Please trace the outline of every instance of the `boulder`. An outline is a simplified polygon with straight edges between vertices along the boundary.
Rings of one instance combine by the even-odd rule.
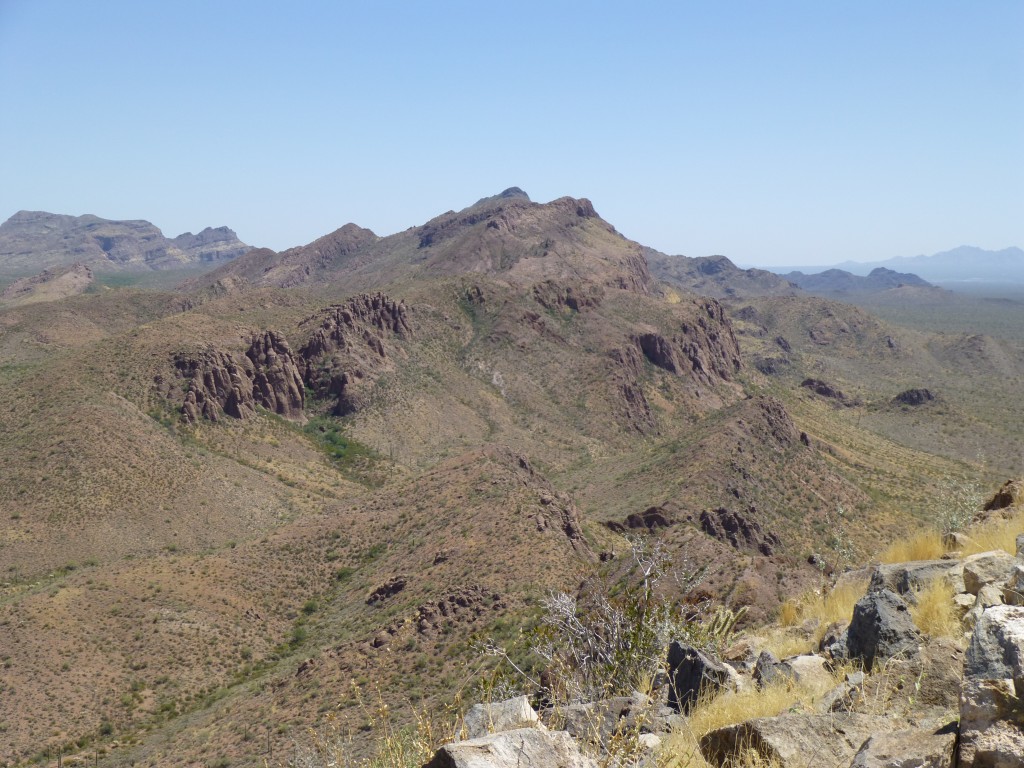
[[[855,605],[847,636],[847,651],[850,658],[862,660],[867,670],[871,671],[876,661],[883,661],[895,657],[909,658],[917,655],[920,634],[913,622],[907,604],[895,593],[887,589],[868,593]]]
[[[613,736],[629,731],[637,733],[659,729],[655,721],[654,705],[650,698],[636,691],[631,697],[621,696],[599,701],[572,705],[547,712],[546,719],[562,728],[578,741],[606,745]]]
[[[862,697],[864,681],[866,676],[863,672],[858,671],[846,675],[842,683],[827,693],[817,702],[816,711],[821,714],[837,712],[851,712]]]
[[[1001,550],[997,550],[969,556],[963,560],[963,574],[966,592],[977,595],[981,588],[986,585],[998,582],[1005,582],[1010,576],[1017,562],[1014,556]]]
[[[760,688],[784,680],[791,680],[792,676],[779,659],[769,651],[765,650],[759,654],[753,673],[753,678]]]
[[[702,694],[719,690],[727,687],[731,676],[725,666],[692,646],[674,640],[669,646],[668,659],[670,682],[668,700],[668,705],[682,714],[687,714]]]
[[[865,742],[852,761],[849,768],[948,768],[953,765],[957,733],[955,722],[938,730],[916,728],[873,735]]]
[[[956,591],[963,591],[960,582],[960,563],[955,560],[929,560],[877,565],[872,572],[868,589],[870,591],[879,591],[888,589],[901,595],[918,591],[936,579],[945,578],[950,581]]]
[[[1019,704],[1024,695],[1024,606],[994,606],[984,611],[974,630],[966,657],[960,699],[960,749],[959,768],[1024,768],[1024,708]]]
[[[473,739],[490,734],[530,727],[545,729],[526,695],[500,702],[475,704],[465,715],[465,727],[468,738]]]
[[[862,746],[871,736],[891,729],[890,721],[882,717],[849,713],[824,715],[787,715],[771,718],[759,718],[708,733],[700,741],[700,750],[707,761],[718,766],[731,765],[731,759],[747,750],[752,751],[763,761],[779,768],[806,768],[810,766],[847,766]]]
[[[814,689],[823,690],[833,685],[835,681],[833,676],[826,665],[826,660],[819,656],[811,654],[806,654],[789,658],[783,661],[783,665],[788,669],[793,678],[797,683]]]
[[[566,732],[542,731],[534,727],[497,733],[474,739],[449,744],[440,748],[423,768],[596,768],[596,761],[581,754],[573,738]]]

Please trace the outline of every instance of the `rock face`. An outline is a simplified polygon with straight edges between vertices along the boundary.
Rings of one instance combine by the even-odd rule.
[[[1021,768],[1024,764],[1024,712],[1020,703],[1024,695],[1024,607],[996,606],[984,611],[975,628],[965,661],[960,703],[960,768]]]
[[[866,669],[871,670],[876,661],[880,662],[894,657],[908,658],[917,656],[920,634],[913,622],[906,604],[898,595],[887,589],[869,593],[855,605],[847,636],[847,651],[850,658],[863,660]]]
[[[106,269],[161,269],[179,267],[201,262],[223,261],[235,258],[250,249],[229,228],[207,229],[197,235],[187,233],[171,240],[150,222],[141,220],[125,221],[107,220],[93,215],[69,216],[42,212],[20,211],[0,226],[0,267],[9,271],[59,267],[78,262]]]
[[[257,405],[287,418],[302,418],[304,391],[298,365],[283,337],[272,330],[254,336],[246,355],[240,356],[213,348],[195,355],[177,355],[174,364],[180,376],[187,380],[187,389],[181,409],[183,420],[194,424],[201,418],[216,422],[222,413],[239,420],[254,416]]]
[[[391,367],[392,340],[409,337],[412,333],[405,304],[378,293],[358,295],[341,305],[334,306],[303,322],[307,324],[319,320],[320,325],[300,351],[305,371],[305,380],[320,397],[335,399],[335,415],[345,415],[356,411],[365,403],[366,391],[379,374]]]
[[[741,368],[739,347],[731,326],[720,303],[711,299],[703,299],[693,320],[682,322],[677,333],[668,339],[657,333],[638,334],[633,340],[645,358],[654,365],[677,375],[689,376],[706,385],[711,385],[723,380],[730,381]]]
[[[721,541],[727,542],[737,549],[750,549],[755,550],[769,557],[781,543],[780,537],[769,531],[765,531],[754,519],[749,519],[742,514],[723,508],[701,511],[700,522],[702,530],[710,536]]]

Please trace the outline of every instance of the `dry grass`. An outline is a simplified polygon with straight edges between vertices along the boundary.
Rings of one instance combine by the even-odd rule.
[[[953,604],[954,588],[944,579],[936,579],[916,593],[917,605],[911,607],[911,614],[917,627],[931,637],[940,637],[959,638],[962,632],[960,621],[956,615]]]
[[[909,538],[895,541],[878,556],[882,563],[895,563],[937,559],[941,557],[945,552],[941,534],[937,529],[927,529]]]
[[[1024,509],[1021,509],[1012,517],[1004,521],[995,521],[979,525],[968,532],[969,541],[963,552],[964,556],[995,550],[1004,550],[1014,555],[1016,548],[1016,536],[1024,532]]]
[[[700,701],[687,719],[685,728],[669,737],[661,750],[661,762],[670,768],[704,768],[709,765],[700,755],[699,740],[708,733],[735,724],[762,717],[774,717],[786,712],[811,707],[815,700],[838,685],[842,672],[839,677],[816,686],[782,681],[759,690],[753,688],[740,692],[729,692]],[[771,765],[754,754],[738,755],[738,762],[732,763],[738,768],[766,768]]]
[[[812,593],[796,600],[790,599],[783,603],[780,613],[779,624],[784,628],[790,628],[807,623],[817,625],[817,631],[812,639],[796,637],[790,632],[775,633],[766,640],[774,653],[789,655],[806,651],[813,644],[818,642],[829,624],[836,622],[849,621],[855,604],[866,593],[867,583],[864,579],[840,584],[825,594]]]

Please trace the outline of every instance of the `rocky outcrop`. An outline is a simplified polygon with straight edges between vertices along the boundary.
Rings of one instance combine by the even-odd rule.
[[[283,337],[272,330],[254,336],[244,356],[211,347],[202,352],[176,355],[174,362],[178,375],[186,380],[186,393],[181,407],[182,419],[188,423],[197,423],[201,417],[216,422],[222,414],[238,419],[245,419],[255,415],[258,406],[288,418],[297,419],[303,417],[304,391],[299,371],[300,367]]]
[[[269,330],[256,336],[246,353],[253,366],[253,398],[256,403],[273,412],[288,418],[297,419],[302,417],[304,405],[304,386],[299,365],[295,359],[287,342],[281,334]]]
[[[1024,483],[1020,480],[1009,480],[987,501],[983,507],[984,511],[993,511],[1006,509],[1018,505],[1024,501]]]
[[[609,371],[609,381],[615,392],[612,400],[618,407],[618,416],[621,423],[633,431],[643,434],[648,434],[656,431],[656,422],[649,403],[644,393],[640,380],[642,369],[641,357],[636,347],[630,346],[613,350],[608,354],[612,365]]]
[[[847,396],[841,391],[832,385],[824,381],[812,378],[808,378],[801,382],[801,387],[808,389],[820,396],[837,401],[844,404],[849,402]]]
[[[679,376],[687,376],[702,384],[713,385],[723,381],[731,381],[741,367],[739,346],[730,323],[726,317],[722,305],[712,299],[704,299],[699,302],[694,317],[680,324],[678,332],[667,338],[657,333],[638,334],[632,340],[649,362],[656,366]]]
[[[431,601],[419,607],[414,622],[418,633],[429,636],[437,636],[443,631],[446,624],[457,623],[478,618],[492,612],[499,612],[508,607],[498,593],[475,586],[467,586],[450,593],[437,600]]]
[[[722,508],[706,510],[700,514],[700,524],[703,531],[714,538],[727,543],[738,549],[755,550],[769,557],[781,543],[780,538],[772,532],[763,530],[759,523],[743,514]],[[751,515],[756,514],[756,510],[752,507],[747,510]]]
[[[599,285],[580,282],[571,282],[547,280],[535,285],[532,290],[535,300],[545,308],[552,311],[570,310],[574,312],[580,312],[600,306],[605,296],[605,289]]]
[[[960,700],[960,768],[1019,768],[1024,765],[1024,712],[1020,706],[1024,695],[1024,607],[996,606],[985,611],[976,625],[967,654]]]
[[[893,403],[914,407],[924,405],[935,400],[935,395],[929,390],[925,388],[911,388],[900,393],[893,398]]]
[[[334,413],[339,416],[354,412],[365,404],[367,392],[380,373],[393,367],[396,340],[408,338],[412,333],[405,302],[395,301],[383,294],[360,294],[341,305],[333,306],[302,322],[304,326],[319,321],[319,326],[299,352],[304,365],[304,379],[318,396],[335,401]]]

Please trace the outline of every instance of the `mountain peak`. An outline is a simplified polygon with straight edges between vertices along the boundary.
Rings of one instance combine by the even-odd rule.
[[[527,202],[531,202],[529,195],[519,187],[514,186],[508,188],[496,195],[479,199],[472,207],[475,207],[485,203],[514,199],[523,200]]]

